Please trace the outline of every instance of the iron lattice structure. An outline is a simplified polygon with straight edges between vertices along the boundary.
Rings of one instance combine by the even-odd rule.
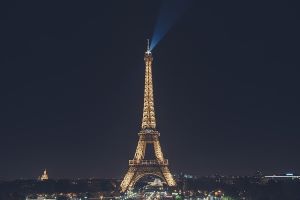
[[[152,66],[153,58],[151,53],[149,49],[149,41],[148,43],[148,47],[144,57],[145,65],[145,80],[144,99],[143,116],[142,120],[141,131],[137,134],[139,135],[139,139],[135,154],[133,160],[129,160],[129,168],[124,178],[121,183],[120,188],[121,192],[124,192],[128,189],[133,188],[136,182],[141,178],[147,175],[152,175],[157,176],[164,180],[168,186],[176,186],[176,183],[169,169],[168,164],[168,160],[164,158],[161,148],[159,140],[160,133],[156,129],[156,123],[154,105],[153,91],[152,72]],[[145,156],[146,148],[147,144],[153,144],[155,160],[144,160]]]

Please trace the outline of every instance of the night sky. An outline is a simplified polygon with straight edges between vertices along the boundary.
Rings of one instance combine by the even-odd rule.
[[[138,138],[142,115],[144,80],[144,63],[143,58],[146,46],[146,39],[152,37],[160,7],[162,1],[84,1],[78,2],[28,1],[1,5],[0,20],[0,160],[0,179],[37,178],[44,168],[48,169],[50,178],[121,178],[127,169],[129,159],[133,158]],[[252,175],[258,169],[267,174],[290,172],[300,172],[300,133],[299,55],[300,51],[299,6],[288,1],[220,1],[194,1],[159,43],[152,52],[154,58],[153,71],[155,103],[158,129],[161,134],[160,140],[165,157],[169,159],[171,172],[184,172],[196,175],[209,175],[217,173],[228,175]]]

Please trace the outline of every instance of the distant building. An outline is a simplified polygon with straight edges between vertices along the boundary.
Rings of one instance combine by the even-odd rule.
[[[292,173],[288,173],[283,175],[278,175],[264,176],[265,179],[270,180],[300,180],[300,176],[296,175],[295,175]]]
[[[39,177],[39,180],[43,181],[48,180],[48,177],[47,170],[45,169],[41,177]]]

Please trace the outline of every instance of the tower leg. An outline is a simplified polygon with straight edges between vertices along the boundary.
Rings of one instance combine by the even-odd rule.
[[[140,139],[139,139],[135,154],[134,159],[139,161],[143,159],[144,159],[145,155],[146,146],[146,142]]]
[[[124,192],[129,188],[130,184],[132,181],[136,171],[136,168],[132,167],[129,167],[128,171],[125,176],[121,183],[120,188],[122,193],[123,192]]]
[[[166,181],[168,186],[176,186],[176,183],[171,173],[170,172],[169,168],[167,166],[163,166],[162,165],[161,170]]]
[[[153,142],[153,144],[155,155],[157,160],[162,161],[164,160],[163,154],[161,148],[159,140],[157,138],[157,140]]]

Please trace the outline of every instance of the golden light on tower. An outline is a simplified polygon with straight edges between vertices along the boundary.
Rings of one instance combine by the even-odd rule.
[[[151,128],[151,129],[155,129],[156,127],[156,123],[154,107],[153,89],[152,74],[152,64],[153,58],[151,52],[149,48],[149,39],[148,41],[147,50],[145,53],[144,59],[145,63],[145,80],[144,99],[143,115],[142,122],[142,129]]]
[[[156,129],[156,123],[154,105],[153,89],[152,74],[152,66],[153,58],[151,52],[149,48],[149,39],[148,41],[147,49],[144,56],[145,66],[145,82],[144,97],[143,116],[142,120],[141,131],[137,134],[139,135],[139,139],[135,154],[133,160],[129,160],[129,168],[122,181],[120,187],[121,192],[124,192],[128,189],[132,188],[139,179],[147,175],[153,175],[159,177],[166,182],[167,186],[176,186],[176,183],[170,171],[168,166],[169,164],[168,160],[164,158],[161,148],[159,140],[160,133]],[[153,144],[154,152],[155,156],[155,160],[144,160],[145,156],[146,148],[147,144]]]

